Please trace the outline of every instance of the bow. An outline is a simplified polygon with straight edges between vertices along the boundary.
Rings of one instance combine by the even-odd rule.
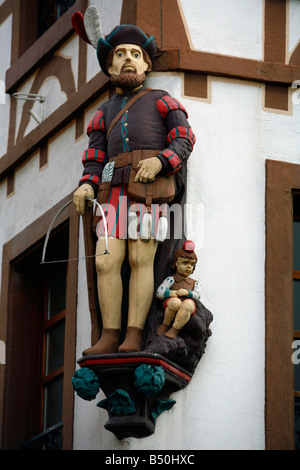
[[[81,259],[85,259],[97,256],[101,256],[106,254],[110,254],[108,250],[108,240],[107,229],[106,218],[103,210],[100,204],[94,199],[86,198],[87,200],[91,201],[99,207],[102,216],[104,221],[105,239],[105,252],[98,255],[92,255],[79,258],[72,258],[64,260],[50,261],[45,261],[46,251],[51,231],[57,218],[73,201],[73,200],[68,201],[57,213],[54,217],[48,229],[45,240],[43,248],[41,264],[46,264],[64,262],[72,261]]]

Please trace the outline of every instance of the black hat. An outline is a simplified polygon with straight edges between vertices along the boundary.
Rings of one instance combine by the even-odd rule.
[[[97,57],[102,70],[108,77],[109,74],[106,68],[106,63],[109,52],[115,47],[121,44],[131,44],[138,45],[147,52],[152,62],[155,56],[157,48],[155,40],[153,35],[147,37],[146,35],[141,29],[134,25],[119,25],[112,30],[111,33],[106,36],[105,35],[105,39],[101,38],[99,39],[97,49]]]

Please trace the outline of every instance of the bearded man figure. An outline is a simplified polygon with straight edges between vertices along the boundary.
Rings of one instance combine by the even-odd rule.
[[[103,327],[100,339],[95,345],[83,351],[83,355],[142,351],[142,334],[154,293],[154,283],[153,266],[157,247],[156,234],[158,221],[161,214],[159,205],[151,204],[152,216],[149,229],[150,236],[145,240],[141,235],[143,210],[138,215],[136,235],[132,240],[127,235],[128,212],[137,205],[128,196],[128,185],[130,169],[138,163],[134,160],[139,157],[138,168],[134,181],[150,185],[158,175],[174,175],[179,172],[191,153],[195,140],[194,135],[187,120],[187,113],[182,105],[163,90],[151,90],[144,94],[145,75],[151,71],[152,61],[156,54],[156,44],[153,36],[147,37],[144,32],[134,25],[120,25],[104,38],[99,39],[97,51],[98,59],[103,72],[109,76],[116,89],[116,94],[99,108],[88,126],[89,146],[83,157],[84,171],[73,199],[77,212],[83,215],[87,198],[95,198],[102,186],[102,172],[107,162],[114,162],[114,172],[105,207],[109,240],[109,256],[96,256],[98,294]],[[126,337],[120,346],[121,330],[122,283],[121,270],[127,250],[130,268],[129,300]],[[97,227],[98,237],[96,255],[103,253],[105,246],[103,219],[99,220]],[[111,124],[123,108],[132,100],[136,100],[132,106],[125,111],[110,130]]]

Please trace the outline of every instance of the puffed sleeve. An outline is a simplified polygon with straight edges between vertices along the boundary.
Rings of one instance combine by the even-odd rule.
[[[196,139],[194,134],[189,124],[187,111],[185,109],[179,101],[167,94],[157,100],[156,105],[159,112],[164,119],[167,133],[167,137],[168,147],[161,151],[158,156],[163,164],[163,173],[170,175],[175,173],[180,170],[183,161],[187,159],[192,152]]]
[[[200,301],[201,291],[201,287],[199,282],[197,280],[195,283],[194,289],[193,291],[189,290],[189,295],[188,297],[193,299],[195,302]]]
[[[169,298],[169,294],[172,286],[174,282],[174,280],[173,276],[169,276],[171,277],[166,278],[162,283],[157,289],[156,293],[156,297],[161,300],[163,300],[167,298]]]
[[[99,109],[95,114],[89,124],[87,130],[87,134],[89,137],[89,144],[88,149],[85,150],[82,157],[82,163],[84,168],[82,176],[79,182],[79,185],[86,183],[90,184],[94,188],[95,194],[97,194],[103,169],[108,160],[107,159],[106,136],[105,123],[103,110]]]

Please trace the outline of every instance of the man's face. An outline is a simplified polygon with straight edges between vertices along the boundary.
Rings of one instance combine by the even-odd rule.
[[[141,74],[145,73],[148,68],[148,64],[144,60],[142,51],[140,47],[136,45],[128,44],[122,44],[117,46],[115,50],[113,55],[112,64],[108,69],[109,75],[119,75],[125,73]]]

